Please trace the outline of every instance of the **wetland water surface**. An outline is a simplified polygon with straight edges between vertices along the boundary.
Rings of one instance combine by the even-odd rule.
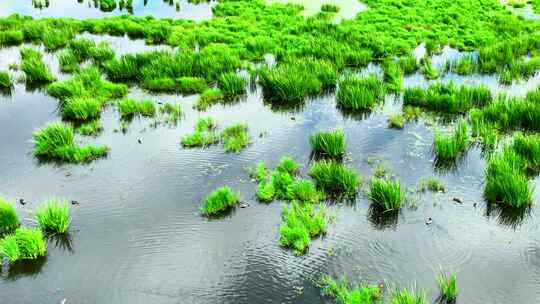
[[[16,84],[11,95],[0,97],[0,195],[14,201],[23,198],[29,203],[16,206],[24,224],[33,225],[32,213],[38,202],[51,197],[64,197],[81,203],[72,207],[72,223],[68,238],[49,238],[46,259],[2,267],[0,282],[1,303],[82,303],[329,303],[312,281],[324,272],[336,277],[346,274],[354,281],[383,282],[388,286],[411,287],[415,284],[428,292],[430,302],[434,302],[438,291],[434,277],[440,267],[457,272],[460,292],[457,303],[539,303],[540,263],[539,212],[535,205],[527,213],[515,215],[488,209],[483,198],[485,161],[479,149],[471,149],[453,170],[445,170],[434,166],[432,147],[432,121],[422,120],[407,123],[402,131],[388,128],[387,117],[401,107],[400,97],[387,96],[384,106],[361,118],[345,115],[337,109],[334,94],[312,99],[298,108],[274,110],[262,100],[260,89],[254,87],[245,99],[234,105],[215,106],[203,113],[191,110],[197,96],[150,95],[136,87],[130,88],[129,96],[140,98],[147,97],[159,102],[180,102],[186,114],[176,127],[153,123],[152,119],[133,120],[126,133],[121,132],[119,115],[113,107],[106,108],[102,118],[104,131],[99,137],[81,137],[82,141],[107,144],[111,150],[107,158],[83,165],[40,163],[32,156],[32,132],[49,122],[59,120],[58,101],[40,90],[28,91],[23,84]],[[308,253],[298,257],[278,246],[282,202],[258,203],[255,198],[256,184],[250,180],[247,169],[264,159],[272,168],[282,155],[292,155],[301,165],[304,174],[311,163],[308,136],[316,130],[343,127],[347,138],[347,165],[357,170],[366,179],[373,174],[376,162],[381,162],[407,187],[416,188],[421,177],[438,176],[446,186],[446,193],[411,193],[415,204],[402,209],[398,217],[383,217],[371,211],[369,200],[362,193],[353,203],[335,204],[329,208],[337,216],[323,238],[313,240]],[[179,142],[182,136],[192,131],[197,118],[212,115],[222,127],[239,122],[248,123],[252,144],[239,154],[227,153],[219,146],[202,149],[183,149]],[[209,220],[199,215],[200,202],[207,193],[222,185],[231,185],[251,206],[238,209],[223,217]],[[101,35],[101,40],[108,40],[117,53],[127,49],[134,52],[147,48],[143,42]],[[495,92],[501,89],[491,77],[448,75],[443,79],[461,83],[485,83]],[[0,49],[0,70],[19,60],[18,48]],[[537,77],[528,82],[510,88],[513,94],[521,95],[539,83]],[[405,78],[404,85],[428,84],[418,73]],[[44,56],[59,79],[69,77],[59,73],[56,58]],[[442,54],[455,54],[450,48]]]

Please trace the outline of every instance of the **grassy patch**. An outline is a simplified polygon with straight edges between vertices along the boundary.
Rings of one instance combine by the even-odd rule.
[[[34,155],[40,158],[61,161],[77,163],[88,162],[107,155],[108,151],[108,147],[104,146],[87,145],[81,146],[76,145],[74,139],[75,132],[73,127],[68,124],[60,122],[54,122],[49,124],[44,128],[35,131],[33,135],[34,141]]]
[[[0,234],[12,231],[19,227],[20,223],[18,216],[13,205],[6,200],[0,197]]]
[[[24,73],[26,82],[32,84],[40,84],[49,83],[54,81],[54,77],[51,72],[49,67],[43,62],[42,55],[39,51],[29,48],[22,48],[20,52],[22,60],[21,65],[21,69]]]
[[[524,173],[525,163],[522,157],[510,149],[506,149],[503,151],[495,154],[490,157],[486,173],[486,182],[484,190],[484,194],[488,202],[493,203],[497,203],[514,207],[519,207],[529,205],[532,201],[532,192],[530,184]]]
[[[208,216],[214,215],[224,211],[234,206],[239,202],[239,198],[238,194],[233,191],[230,187],[225,186],[219,188],[212,192],[203,200],[202,205],[200,210],[203,215]]]
[[[0,90],[4,90],[9,89],[13,86],[13,80],[8,72],[0,71]]]
[[[203,111],[212,106],[222,101],[223,101],[224,97],[225,97],[222,91],[218,88],[210,88],[202,92],[197,102],[194,106],[194,108],[200,111]]]
[[[393,114],[391,115],[390,115],[387,121],[388,121],[388,126],[391,128],[399,129],[403,129],[405,122],[405,116],[402,114]]]
[[[127,98],[118,101],[118,109],[122,118],[129,118],[138,115],[146,117],[151,117],[155,116],[156,112],[156,108],[154,102],[150,100],[146,100],[138,101],[131,99]]]
[[[327,223],[324,205],[315,206],[314,204],[293,202],[290,207],[286,206],[283,207],[282,216],[282,223],[280,227],[280,238],[279,242],[281,246],[293,249],[295,255],[300,255],[304,253],[310,245],[311,239],[325,233],[327,228]]]
[[[405,89],[403,96],[403,101],[405,106],[416,106],[425,108],[429,110],[448,113],[467,113],[472,107],[482,107],[488,105],[493,99],[489,88],[482,86],[470,87],[462,85],[458,87],[452,82],[446,84],[440,83],[431,84],[427,90],[417,87],[409,88]]]
[[[12,262],[23,259],[35,259],[45,255],[46,251],[46,244],[41,230],[21,227],[16,230],[14,234],[6,236],[4,239],[0,240],[0,256],[8,258]]]
[[[96,136],[103,131],[103,127],[101,121],[97,119],[96,120],[92,120],[79,125],[75,130],[78,133],[82,135],[91,136]]]
[[[457,297],[458,293],[457,283],[457,279],[455,274],[449,274],[441,272],[438,276],[437,280],[441,295],[441,299],[446,303],[454,303]]]
[[[446,135],[440,133],[436,133],[434,139],[434,150],[436,154],[438,160],[445,161],[451,160],[455,160],[459,155],[466,151],[469,145],[469,125],[464,121],[459,121],[457,126],[453,133],[454,134]]]
[[[102,101],[98,99],[94,98],[68,98],[63,104],[61,108],[61,114],[63,119],[78,121],[82,121],[93,120],[99,119],[103,105]]]
[[[393,180],[381,178],[372,178],[370,185],[370,191],[369,196],[371,200],[376,206],[382,210],[399,210],[404,200],[404,194],[401,188],[400,180]]]
[[[429,302],[427,302],[425,293],[407,289],[397,289],[392,295],[390,301],[391,304],[426,304]]]
[[[377,77],[373,75],[364,78],[350,75],[347,76],[339,82],[339,89],[337,95],[337,103],[339,107],[350,110],[370,110],[379,102],[384,98],[385,90],[383,83]]]
[[[58,233],[64,233],[68,230],[70,223],[69,206],[66,200],[49,200],[36,209],[36,218],[38,223],[40,227],[43,231],[48,231]]]
[[[434,177],[429,177],[431,178],[423,178],[420,180],[419,187],[419,191],[424,192],[428,190],[434,192],[445,192],[445,186],[442,181]]]
[[[167,122],[171,123],[172,124],[176,124],[181,118],[183,113],[182,108],[180,104],[175,104],[170,102],[166,102],[161,106],[159,110],[161,114],[167,115]]]
[[[272,68],[265,68],[260,71],[260,82],[263,88],[266,99],[276,102],[282,102],[301,101],[307,96],[320,94],[325,90],[334,87],[337,79],[337,73],[332,64],[325,61],[306,58],[290,62],[282,63]]]
[[[245,124],[235,124],[224,129],[221,133],[221,137],[223,141],[224,145],[225,151],[230,152],[238,152],[244,149],[250,143],[250,138],[248,132],[248,126]]]
[[[309,174],[315,182],[316,186],[330,196],[340,197],[348,199],[352,199],[356,196],[361,179],[357,173],[349,169],[342,164],[332,161],[323,160],[315,163],[312,167]]]
[[[243,77],[239,75],[234,72],[229,72],[221,75],[218,80],[218,86],[221,91],[226,98],[230,98],[245,94],[246,92],[247,80]]]
[[[325,131],[320,131],[315,133],[311,135],[310,140],[311,149],[315,155],[336,159],[342,158],[345,152],[345,135],[342,129],[335,129],[337,130]]]
[[[347,278],[345,277],[340,280],[335,280],[327,275],[323,275],[320,280],[321,292],[324,295],[329,296],[335,299],[336,303],[341,304],[351,304],[355,303],[362,304],[367,304],[376,303],[381,300],[382,296],[381,289],[378,285],[362,284],[352,287]]]
[[[218,143],[220,139],[219,135],[215,131],[216,123],[212,117],[208,117],[206,118],[199,118],[196,124],[194,132],[183,137],[181,141],[182,146],[187,147],[204,147]]]

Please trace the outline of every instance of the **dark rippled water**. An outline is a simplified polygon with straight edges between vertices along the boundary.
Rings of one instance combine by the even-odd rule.
[[[440,268],[457,272],[460,293],[458,303],[539,303],[540,264],[539,211],[534,204],[529,213],[516,216],[488,209],[482,198],[485,162],[479,149],[472,148],[453,171],[435,167],[432,152],[432,121],[411,122],[402,130],[388,129],[386,120],[389,114],[399,111],[401,99],[388,96],[385,105],[362,119],[346,116],[336,109],[335,97],[331,95],[307,101],[304,106],[293,110],[274,111],[262,101],[260,91],[255,89],[240,103],[230,106],[215,106],[203,114],[190,109],[197,96],[149,95],[135,87],[130,89],[130,97],[149,97],[157,102],[174,101],[182,104],[186,116],[177,126],[155,125],[151,119],[134,120],[126,134],[114,131],[120,128],[119,115],[111,106],[102,117],[105,130],[98,138],[80,137],[81,141],[107,144],[112,149],[109,157],[84,166],[41,164],[32,156],[32,131],[58,119],[57,101],[38,90],[28,92],[22,84],[17,84],[11,96],[0,96],[0,195],[14,201],[23,198],[30,203],[16,208],[26,225],[34,225],[32,212],[40,201],[55,196],[80,201],[72,210],[73,219],[68,238],[49,238],[47,258],[38,261],[2,267],[0,279],[0,303],[78,303],[326,303],[312,280],[324,272],[337,277],[346,274],[354,281],[384,282],[388,286],[425,288],[433,302],[437,295],[436,274]],[[278,246],[281,203],[261,204],[254,199],[255,184],[249,180],[246,168],[263,159],[273,167],[282,155],[293,155],[303,166],[303,173],[310,167],[308,135],[317,130],[342,127],[347,135],[347,164],[368,179],[374,169],[373,159],[381,161],[408,187],[415,188],[422,177],[437,176],[444,181],[448,191],[443,194],[408,194],[415,200],[414,207],[404,207],[397,217],[381,217],[371,212],[365,195],[361,194],[354,203],[333,205],[329,210],[337,216],[325,237],[313,241],[308,254],[299,258]],[[211,115],[223,126],[243,121],[249,125],[252,144],[240,154],[226,154],[220,146],[203,149],[181,149],[180,137],[192,130],[197,117]],[[200,201],[210,190],[226,184],[241,192],[251,207],[237,210],[220,219],[209,220],[199,215]],[[442,78],[460,83],[486,83],[496,92],[500,90],[495,77],[459,76],[451,74]],[[124,38],[102,36],[115,48],[141,51],[152,47]],[[0,70],[19,60],[17,48],[0,49]],[[527,82],[506,89],[519,96],[539,83],[536,77]],[[428,85],[419,74],[405,78],[405,85]],[[45,56],[60,80],[69,77],[60,73],[53,55]],[[446,58],[460,55],[447,48],[442,56]],[[462,198],[463,204],[452,202],[454,197]],[[430,226],[425,223],[428,216],[434,220]],[[444,62],[442,58],[432,60],[436,64]]]

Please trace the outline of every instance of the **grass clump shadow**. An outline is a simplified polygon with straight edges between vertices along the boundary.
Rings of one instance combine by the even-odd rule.
[[[203,201],[201,206],[200,211],[204,216],[213,216],[225,211],[230,208],[234,207],[239,201],[239,195],[233,191],[229,186],[225,186],[219,188],[215,190],[205,197]]]

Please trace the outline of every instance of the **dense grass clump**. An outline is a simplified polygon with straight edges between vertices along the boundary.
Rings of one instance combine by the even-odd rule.
[[[250,140],[248,132],[248,126],[245,124],[235,124],[224,129],[221,133],[221,137],[224,145],[225,151],[230,152],[238,152],[245,148],[249,144]]]
[[[334,298],[338,304],[369,304],[376,303],[380,300],[382,296],[380,287],[376,285],[364,284],[356,286],[351,286],[347,278],[345,277],[340,280],[335,280],[327,275],[322,275],[320,282],[321,290],[322,294]]]
[[[456,63],[452,66],[452,70],[461,75],[467,75],[471,74],[475,71],[476,67],[476,63],[473,57],[471,56],[464,56],[457,60]]]
[[[182,146],[187,147],[204,147],[218,143],[221,137],[215,132],[216,123],[212,117],[208,117],[206,118],[199,118],[196,124],[194,132],[183,137],[181,141]]]
[[[69,206],[66,200],[51,200],[46,202],[36,210],[36,218],[41,230],[53,232],[58,233],[65,233],[69,227],[70,223]]]
[[[423,57],[421,61],[421,71],[424,76],[429,80],[437,79],[440,75],[440,72],[434,67],[433,66],[430,58],[428,57]]]
[[[402,86],[403,78],[403,72],[398,62],[391,61],[387,61],[382,65],[383,71],[383,79],[386,86],[387,91],[390,92],[396,93],[400,91]]]
[[[282,63],[272,68],[265,68],[260,71],[260,82],[264,91],[265,97],[272,101],[279,102],[302,101],[306,96],[321,94],[324,90],[334,88],[337,78],[337,73],[333,66],[327,61],[306,58],[288,62]]]
[[[60,70],[63,72],[67,73],[71,73],[76,71],[80,68],[79,64],[78,59],[74,53],[70,50],[67,50],[58,55],[58,59],[60,66]]]
[[[63,104],[61,108],[61,114],[64,119],[81,121],[94,120],[99,118],[101,114],[101,110],[103,106],[103,102],[101,100],[94,98],[68,98]]]
[[[229,72],[221,75],[218,80],[218,86],[225,97],[229,98],[245,94],[246,92],[247,80],[243,77],[239,75],[234,72]]]
[[[497,203],[513,207],[519,207],[529,205],[532,201],[532,192],[530,184],[524,172],[526,165],[522,157],[509,148],[491,156],[489,160],[486,172],[486,182],[484,190],[484,194],[488,202],[493,203]]]
[[[137,115],[148,117],[152,117],[156,114],[156,110],[155,103],[150,100],[137,101],[132,99],[127,98],[118,101],[118,109],[122,118],[128,118]]]
[[[1,234],[15,230],[20,224],[20,222],[14,207],[11,203],[0,197],[0,234]]]
[[[439,83],[431,84],[427,90],[418,87],[408,88],[404,91],[403,99],[404,105],[424,107],[429,110],[450,113],[467,113],[472,107],[482,107],[488,105],[493,99],[489,88],[481,85],[475,87],[461,86],[459,87],[451,82],[447,84]]]
[[[401,188],[400,180],[393,180],[381,178],[372,178],[370,185],[370,191],[369,196],[373,203],[379,208],[383,210],[399,210],[404,200],[404,194]]]
[[[12,262],[23,259],[35,259],[45,255],[46,251],[46,244],[41,230],[21,227],[16,230],[14,234],[6,236],[4,239],[0,240],[0,256],[7,258]]]
[[[318,191],[312,181],[304,179],[299,179],[290,184],[287,188],[287,199],[291,201],[295,201],[305,203],[315,203],[319,201],[324,195]]]
[[[349,169],[342,164],[332,161],[323,160],[315,163],[312,167],[309,174],[315,182],[316,186],[327,194],[333,196],[345,198],[355,198],[361,180],[357,173]]]
[[[295,255],[301,255],[306,251],[310,244],[310,239],[325,233],[327,228],[327,222],[324,205],[319,205],[317,208],[314,204],[293,202],[290,207],[286,206],[283,207],[282,216],[283,221],[280,228],[280,238],[279,242],[281,246],[293,249]]]
[[[0,34],[0,46],[3,47],[17,45],[21,44],[24,38],[24,37],[23,33],[19,30],[3,30]]]
[[[441,293],[441,299],[446,303],[454,303],[457,297],[458,293],[457,283],[457,279],[455,274],[448,274],[441,272],[437,278],[438,285]]]
[[[532,102],[533,98],[531,94],[528,99],[518,98],[510,98],[501,94],[494,102],[483,108],[470,113],[472,118],[473,116],[475,120],[490,124],[501,130],[509,131],[523,129],[523,130],[540,131],[540,103]]]
[[[102,130],[103,132],[103,126],[100,120],[98,119],[94,119],[96,120],[91,120],[87,122],[81,124],[77,126],[78,127],[74,130],[78,133],[82,135],[91,136],[97,136]]]
[[[234,206],[239,202],[239,198],[238,194],[233,191],[230,187],[225,186],[219,188],[212,192],[203,200],[202,205],[200,210],[203,215],[208,216],[214,215],[224,211]]]
[[[313,152],[317,155],[330,158],[339,159],[344,155],[345,151],[345,135],[342,129],[335,129],[337,130],[325,131],[320,131],[315,133],[311,135],[310,140],[310,144]]]
[[[374,75],[362,78],[350,75],[347,76],[339,82],[339,89],[337,95],[337,104],[342,108],[350,110],[370,110],[379,102],[384,98],[385,92],[384,84]]]
[[[13,81],[9,73],[2,71],[0,71],[0,90],[4,90],[9,89],[13,86]]]
[[[76,145],[74,139],[74,128],[68,124],[60,122],[54,122],[49,124],[44,128],[35,131],[33,135],[34,141],[34,153],[37,157],[54,160],[78,163],[91,161],[100,157],[106,156],[108,152],[108,147],[104,146],[85,145],[81,146]]]
[[[514,138],[511,148],[515,152],[522,157],[526,164],[527,169],[537,172],[540,170],[540,135],[523,135],[522,133],[518,133]]]
[[[454,160],[469,147],[469,125],[464,121],[460,121],[452,134],[448,135],[437,133],[434,138],[434,150],[438,159],[444,161],[450,160]]]
[[[49,83],[54,81],[54,77],[51,72],[48,66],[43,62],[42,55],[39,51],[29,48],[21,48],[21,59],[22,57],[21,70],[25,73],[25,82],[32,84],[38,84]]]
[[[400,58],[399,57],[398,64],[400,68],[403,72],[405,75],[411,74],[417,71],[419,67],[418,62],[416,58],[413,54],[409,54]]]

